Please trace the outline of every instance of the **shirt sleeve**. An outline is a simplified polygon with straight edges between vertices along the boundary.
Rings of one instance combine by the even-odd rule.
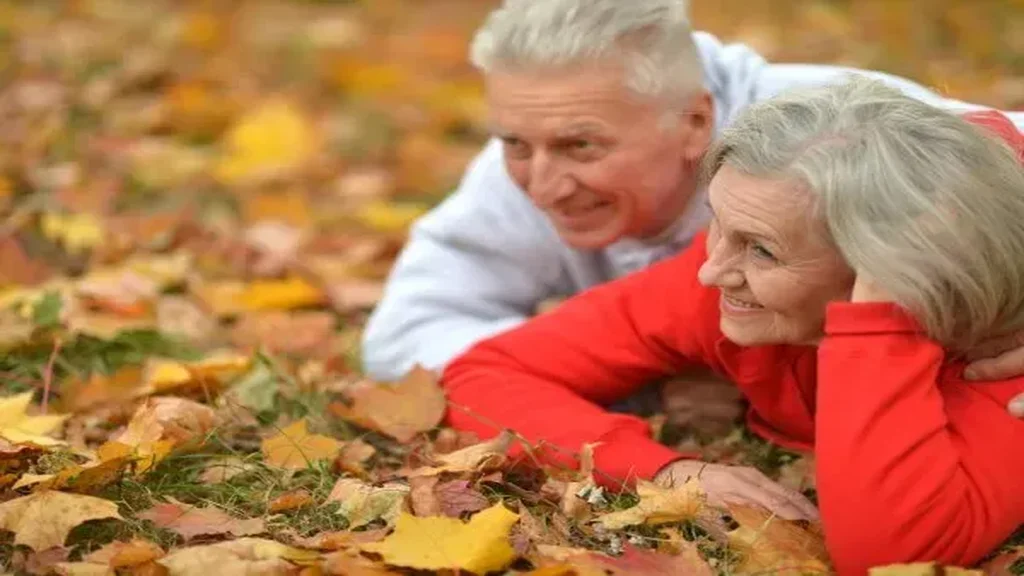
[[[534,313],[537,304],[561,291],[562,269],[561,242],[545,220],[507,175],[498,143],[492,143],[471,165],[457,192],[414,225],[408,242],[391,271],[382,299],[366,325],[362,345],[364,371],[377,380],[397,380],[417,364],[432,370],[441,370],[452,358],[476,342],[517,325]]]
[[[577,454],[584,444],[598,442],[594,455],[596,468],[606,476],[620,482],[652,477],[664,464],[683,456],[651,439],[647,422],[634,416],[609,413],[600,406],[628,396],[653,379],[675,372],[704,354],[697,333],[708,323],[717,331],[717,317],[709,318],[700,310],[710,296],[696,281],[696,272],[704,257],[704,238],[699,236],[687,251],[640,272],[584,292],[522,326],[477,345],[450,365],[442,379],[452,406],[448,416],[450,425],[489,437],[504,428],[512,429],[533,443],[553,444],[563,450]]]
[[[826,541],[839,574],[864,574],[869,567],[899,562],[933,561],[962,566],[974,564],[1004,540],[1024,519],[1024,493],[1018,486],[1024,472],[1020,450],[1024,437],[1024,424],[1012,418],[992,395],[1024,390],[1020,382],[972,384],[953,376],[941,347],[924,336],[910,317],[892,303],[833,303],[826,313],[826,336],[819,349],[816,433],[817,487]]]

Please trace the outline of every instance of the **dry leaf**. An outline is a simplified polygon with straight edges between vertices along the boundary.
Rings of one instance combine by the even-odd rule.
[[[290,310],[303,307],[320,305],[326,302],[326,296],[322,289],[299,277],[289,277],[277,280],[259,280],[247,283],[236,281],[224,281],[196,284],[193,288],[194,293],[218,317],[236,316],[245,312],[277,310]]]
[[[159,504],[136,515],[141,519],[149,520],[159,527],[171,530],[187,540],[200,535],[229,534],[237,536],[247,536],[265,532],[264,520],[258,518],[240,519],[231,516],[218,508],[208,507],[197,507],[182,503],[172,498],[168,498],[168,502]]]
[[[1012,568],[1018,563],[1024,564],[1024,546],[1017,546],[1009,550],[1005,550],[987,562],[982,566],[984,573],[990,576],[1016,576]]]
[[[21,394],[0,399],[0,437],[14,444],[30,443],[40,446],[55,446],[63,443],[47,435],[59,429],[68,416],[64,415],[53,415],[31,416],[27,415],[27,411],[32,401],[33,392],[26,392]]]
[[[728,533],[729,545],[743,556],[737,570],[744,573],[773,572],[800,574],[809,572],[826,573],[830,571],[829,558],[820,529],[802,527],[799,522],[783,520],[762,509],[745,506],[734,505],[729,507],[730,515],[739,527]]]
[[[695,519],[704,507],[705,499],[704,493],[700,486],[699,480],[690,479],[681,487],[665,488],[649,482],[637,481],[637,492],[640,497],[640,502],[632,508],[603,515],[596,519],[604,528],[614,530],[632,525],[641,524],[655,525]]]
[[[350,392],[351,406],[333,402],[331,409],[336,415],[362,426],[385,434],[401,442],[409,442],[419,434],[432,429],[441,423],[446,407],[446,399],[435,375],[430,371],[418,366],[397,384],[371,384],[358,387]]]
[[[328,497],[326,502],[340,502],[339,513],[345,516],[349,523],[350,530],[362,527],[378,519],[382,520],[389,526],[393,525],[400,514],[406,510],[410,488],[404,484],[390,483],[379,486],[374,486],[355,479],[342,478],[337,481]]]
[[[58,573],[69,576],[115,576],[117,570],[131,569],[133,575],[138,574],[145,566],[152,565],[153,561],[165,555],[163,549],[149,541],[143,540],[134,540],[130,542],[113,542],[85,556],[81,562],[63,563],[58,566]]]
[[[300,167],[311,159],[318,149],[318,136],[314,128],[299,109],[290,103],[282,100],[271,100],[247,114],[226,134],[224,145],[225,155],[216,169],[217,176],[226,183],[237,184],[272,176]]]
[[[398,518],[394,532],[382,542],[361,546],[364,551],[380,554],[388,564],[426,570],[452,569],[463,570],[479,574],[503,569],[515,559],[515,553],[508,541],[511,528],[519,518],[500,503],[476,514],[467,524],[453,518],[441,517],[418,518],[404,513]]]
[[[506,453],[514,436],[509,432],[504,430],[501,434],[487,441],[446,454],[435,457],[439,465],[434,467],[425,467],[414,470],[408,475],[411,477],[437,475],[443,473],[476,472],[497,469],[506,460]]]
[[[342,447],[342,442],[329,437],[309,433],[305,419],[301,419],[282,429],[278,435],[263,441],[262,446],[262,452],[267,463],[279,467],[289,469],[304,469],[317,460],[332,459],[338,454]]]
[[[108,518],[121,519],[115,503],[108,500],[89,496],[52,491],[44,491],[11,500],[0,505],[0,528],[16,533],[14,543],[24,545],[38,551],[63,545],[71,529],[87,521]]]
[[[390,570],[384,565],[370,560],[364,557],[344,552],[340,552],[329,555],[322,566],[326,574],[342,576],[399,576],[401,573]]]
[[[252,538],[242,538],[205,546],[196,546],[174,550],[156,562],[168,569],[169,576],[194,576],[198,574],[214,573],[220,576],[272,576],[291,573],[297,566],[316,562],[320,555],[314,552],[297,549],[271,540]]]
[[[461,480],[455,480],[441,483],[434,487],[433,492],[438,501],[442,515],[453,517],[459,517],[466,513],[476,512],[487,508],[490,504],[488,500],[482,493],[471,487],[467,481]]]
[[[308,491],[300,489],[283,494],[271,501],[268,505],[268,512],[275,513],[300,508],[313,503],[312,497]]]
[[[238,457],[231,456],[213,460],[206,465],[203,471],[199,476],[199,480],[204,483],[214,484],[228,481],[236,475],[256,469],[256,464]]]
[[[294,538],[293,543],[303,548],[308,548],[329,551],[346,550],[356,548],[364,544],[378,542],[386,537],[390,529],[384,528],[376,530],[324,532],[307,538]]]
[[[335,319],[331,313],[320,311],[303,311],[293,312],[273,311],[247,314],[240,317],[231,330],[231,341],[238,348],[255,350],[261,348],[272,354],[295,354],[316,355],[317,350],[329,351],[330,339],[334,331]]]
[[[363,466],[366,462],[376,454],[376,448],[362,440],[358,438],[345,443],[336,461],[338,467],[343,471],[356,475],[365,477],[367,473]]]
[[[247,371],[252,365],[252,357],[231,352],[211,355],[197,362],[185,363],[167,360],[150,360],[146,366],[144,379],[151,393],[165,393],[171,390],[180,391],[185,388],[195,387],[207,390],[218,390],[230,381]]]
[[[187,399],[172,397],[148,398],[136,411],[123,432],[99,448],[98,453],[103,462],[128,457],[136,459],[136,471],[140,474],[147,471],[169,454],[172,449],[188,442],[199,444],[216,425],[216,414],[211,408]]]

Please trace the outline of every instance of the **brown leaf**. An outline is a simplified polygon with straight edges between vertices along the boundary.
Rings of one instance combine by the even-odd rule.
[[[437,516],[442,515],[440,502],[434,491],[439,481],[439,476],[410,477],[410,502],[413,513],[417,516]]]
[[[141,565],[164,556],[165,552],[161,547],[147,540],[136,539],[129,542],[113,542],[85,556],[83,560],[87,562],[106,565],[112,568],[127,568]]]
[[[514,436],[510,432],[504,431],[493,439],[433,458],[438,462],[439,466],[419,468],[410,472],[409,477],[436,475],[447,472],[453,473],[486,471],[500,467],[506,460],[506,453]]]
[[[439,501],[442,514],[446,516],[459,517],[466,513],[476,512],[487,508],[490,504],[488,500],[483,494],[471,487],[467,481],[459,480],[454,480],[438,484],[433,490]]]
[[[308,491],[300,489],[283,494],[271,501],[268,506],[268,510],[273,513],[300,508],[313,503],[312,497]]]
[[[38,552],[31,551],[24,555],[20,550],[16,551],[12,559],[13,567],[22,572],[35,575],[44,575],[54,573],[58,566],[66,560],[71,550],[63,547],[58,547]]]
[[[372,457],[376,454],[376,448],[362,440],[357,438],[344,444],[339,455],[336,460],[337,466],[343,471],[363,477],[368,475],[363,465]]]
[[[331,403],[331,409],[336,415],[366,428],[383,433],[401,442],[410,442],[419,434],[432,429],[441,423],[446,407],[446,400],[435,375],[430,371],[418,366],[397,384],[381,384],[371,383],[357,387],[349,393],[352,403],[349,407],[341,403]]]
[[[263,346],[269,353],[292,354],[312,354],[320,348],[322,353],[329,352],[330,338],[333,334],[335,321],[330,313],[319,311],[300,311],[296,312],[270,311],[271,312],[253,313],[242,315],[231,330],[231,341],[237,347],[244,349],[257,349]]]
[[[1014,576],[1020,572],[1015,572],[1011,567],[1018,563],[1024,564],[1024,546],[1017,546],[1012,549],[1002,552],[984,564],[982,567],[983,572],[989,576]]]
[[[735,505],[729,507],[730,515],[739,527],[728,533],[729,545],[744,557],[736,570],[746,572],[776,572],[798,574],[809,572],[826,573],[830,570],[829,559],[820,528],[816,525],[784,520],[776,517],[766,510],[747,506]]]
[[[53,271],[41,261],[31,258],[25,251],[21,244],[12,234],[0,235],[0,259],[4,264],[0,272],[0,285],[9,284],[24,286],[32,286],[44,282],[53,275]]]
[[[345,531],[325,532],[306,538],[294,538],[294,544],[304,548],[331,551],[344,550],[358,548],[363,544],[378,542],[386,537],[390,530],[386,528],[381,529],[358,531]]]
[[[159,504],[136,515],[142,519],[149,520],[159,527],[173,531],[186,539],[190,539],[200,535],[231,534],[238,536],[245,536],[262,533],[265,529],[263,520],[258,518],[240,519],[230,516],[218,508],[208,507],[197,507],[182,503],[172,498],[168,498],[168,502]]]
[[[210,545],[176,549],[157,562],[169,569],[170,576],[187,576],[210,573],[230,575],[238,575],[269,576],[297,572],[297,565],[313,563],[320,558],[318,553],[293,548],[271,540],[255,538],[243,538]]]
[[[115,503],[101,498],[53,491],[44,491],[7,501],[0,505],[0,528],[15,532],[14,544],[21,544],[38,551],[62,546],[72,528],[91,520],[111,518],[121,519]]]

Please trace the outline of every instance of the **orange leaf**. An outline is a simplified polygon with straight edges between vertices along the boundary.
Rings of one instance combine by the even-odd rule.
[[[342,448],[342,442],[329,437],[309,433],[306,420],[300,419],[280,431],[278,435],[263,441],[262,446],[262,451],[267,462],[272,465],[287,469],[303,469],[308,467],[313,461],[334,458]]]
[[[219,509],[210,507],[202,508],[182,503],[172,498],[168,498],[168,502],[159,504],[136,515],[142,519],[149,520],[159,527],[170,530],[188,539],[201,535],[230,534],[237,536],[244,536],[262,533],[265,529],[263,520],[256,518],[242,520],[231,516]]]
[[[305,490],[299,490],[290,492],[280,495],[268,504],[268,510],[274,513],[303,507],[308,505],[313,502],[311,495]]]
[[[446,407],[446,399],[434,373],[418,366],[396,384],[378,384],[372,383],[357,387],[348,394],[352,400],[351,406],[333,402],[330,408],[336,415],[369,429],[383,433],[401,442],[409,442],[419,434],[432,429],[441,423]]]

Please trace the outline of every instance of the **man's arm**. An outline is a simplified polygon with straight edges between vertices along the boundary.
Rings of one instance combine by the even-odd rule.
[[[364,370],[376,380],[397,380],[416,364],[440,371],[449,360],[478,341],[523,322],[541,301],[557,292],[562,274],[561,244],[553,230],[506,173],[498,143],[493,141],[472,163],[457,191],[412,227],[411,237],[391,272],[382,299],[366,326],[362,346]]]

